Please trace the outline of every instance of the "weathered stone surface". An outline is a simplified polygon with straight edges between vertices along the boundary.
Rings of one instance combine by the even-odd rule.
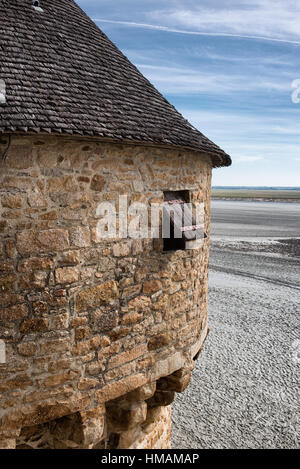
[[[51,373],[54,373],[60,370],[64,369],[68,369],[71,367],[72,363],[71,359],[67,359],[66,358],[58,360],[49,363],[48,367],[48,371]]]
[[[169,295],[165,294],[166,295],[161,295],[157,301],[152,305],[153,310],[162,312],[163,313],[167,312],[169,307]]]
[[[136,427],[127,431],[122,433],[118,441],[118,449],[138,449],[145,450],[149,449],[158,450],[166,450],[171,449],[171,406],[167,406],[165,407],[157,407],[148,409],[147,418],[141,427]]]
[[[130,350],[124,352],[116,356],[111,358],[108,363],[108,369],[112,368],[117,367],[125,363],[129,362],[138,358],[145,354],[147,352],[147,348],[146,344],[142,344]]]
[[[42,220],[54,220],[58,219],[58,212],[56,210],[52,210],[52,211],[39,215],[39,219]]]
[[[92,375],[100,375],[105,369],[105,365],[103,365],[102,361],[98,361],[100,362],[94,362],[90,364],[87,366],[87,370],[88,374]]]
[[[126,243],[118,243],[113,246],[113,255],[116,257],[124,257],[130,255],[131,249],[130,244]]]
[[[7,295],[6,294],[14,291],[15,282],[16,280],[16,276],[13,274],[9,274],[11,275],[7,275],[0,277],[0,290],[1,294]]]
[[[100,339],[99,337],[95,337],[87,341],[77,343],[72,349],[72,355],[76,356],[77,355],[84,355],[88,353],[93,350],[96,350],[100,345]]]
[[[155,362],[153,367],[152,380],[156,380],[162,377],[167,376],[175,372],[185,366],[186,361],[182,353],[176,352],[164,359]]]
[[[72,191],[76,190],[77,186],[73,176],[69,176],[57,177],[48,179],[48,190],[50,193],[55,192],[61,192]]]
[[[156,391],[156,381],[154,381],[146,384],[136,389],[130,393],[126,395],[126,399],[129,401],[144,401],[151,398],[154,394]]]
[[[113,281],[108,281],[103,284],[97,285],[90,288],[82,291],[77,295],[75,305],[77,311],[82,312],[88,310],[96,309],[99,305],[107,303],[111,300],[118,297],[118,289],[117,282]]]
[[[75,332],[75,336],[76,340],[81,340],[89,338],[90,334],[90,328],[87,326],[81,326],[83,327],[78,327]]]
[[[26,290],[41,289],[46,287],[48,276],[47,272],[43,272],[39,271],[37,272],[33,272],[29,274],[24,274],[19,276],[18,287],[21,290]]]
[[[71,323],[71,327],[76,327],[81,326],[87,324],[88,321],[86,317],[77,317],[73,319],[72,319]]]
[[[26,357],[27,356],[32,356],[36,353],[37,347],[37,345],[33,342],[25,342],[18,345],[18,350],[19,354]]]
[[[99,171],[108,170],[106,171],[116,170],[117,168],[118,163],[116,160],[110,159],[106,158],[108,159],[103,159],[95,161],[92,165],[92,169],[95,171]]]
[[[187,373],[183,376],[179,377],[174,374],[164,378],[161,378],[157,383],[157,389],[160,390],[165,390],[172,391],[180,393],[184,391],[188,386],[190,384],[191,376],[191,372]]]
[[[79,251],[69,251],[62,253],[59,262],[60,265],[76,265],[80,263],[80,255]]]
[[[39,232],[33,231],[32,230],[26,231],[26,230],[18,234],[17,235],[17,248],[20,254],[25,255],[35,253],[44,253],[48,252],[61,251],[69,247],[69,240],[68,231],[61,229],[52,229]]]
[[[36,404],[24,406],[17,410],[15,410],[9,413],[2,418],[0,428],[0,434],[3,429],[12,429],[25,427],[51,421],[87,408],[90,403],[90,398],[79,393],[78,394],[74,393],[73,397],[66,399],[50,399],[45,401],[41,401]]]
[[[134,285],[123,289],[122,298],[123,299],[131,298],[139,294],[140,294],[141,290],[141,285]]]
[[[69,351],[71,348],[71,344],[70,340],[67,338],[65,339],[61,339],[49,340],[44,342],[40,344],[39,349],[39,353],[42,355],[47,355],[56,353],[60,353]]]
[[[112,308],[101,308],[91,313],[91,319],[93,326],[93,330],[98,332],[102,332],[109,331],[113,329],[117,326],[118,322],[118,312],[116,309]]]
[[[136,364],[134,360],[130,362],[120,366],[121,367],[111,369],[104,374],[103,377],[106,383],[108,383],[117,379],[119,379],[123,378],[132,374],[136,371]]]
[[[84,247],[88,247],[90,244],[90,232],[89,228],[79,226],[71,229],[70,230],[70,239],[71,245],[77,247],[81,248]]]
[[[0,309],[0,320],[4,321],[5,320],[9,321],[22,319],[28,316],[28,307],[24,304],[19,304],[21,305],[17,305],[6,308]]]
[[[14,209],[17,208],[21,208],[23,204],[23,199],[21,195],[15,194],[3,194],[5,195],[1,196],[1,202],[2,206],[6,208],[10,208]]]
[[[27,169],[33,166],[33,156],[32,152],[31,145],[21,145],[23,146],[16,145],[12,145],[10,148],[8,156],[6,163],[10,168],[19,169]]]
[[[113,341],[120,339],[129,335],[131,331],[130,327],[120,326],[121,327],[117,327],[110,332],[109,335],[110,339]]]
[[[78,376],[78,372],[72,371],[74,370],[70,370],[58,375],[54,375],[49,377],[45,379],[44,384],[47,387],[52,387],[67,383],[74,380],[79,377]]]
[[[143,318],[143,313],[131,312],[130,313],[124,314],[122,317],[121,323],[125,325],[130,324],[136,324],[140,322]]]
[[[106,180],[102,175],[96,174],[93,178],[91,182],[91,190],[100,192],[104,189],[106,182]]]
[[[147,377],[140,373],[135,375],[130,376],[118,381],[109,384],[98,390],[95,394],[95,398],[97,402],[102,403],[114,399],[135,389],[141,386],[147,382]]]
[[[54,262],[52,258],[41,257],[39,258],[33,257],[35,258],[29,258],[21,260],[18,264],[18,271],[21,272],[31,272],[37,270],[52,270],[54,266]]]
[[[36,316],[40,316],[47,312],[48,310],[48,306],[46,302],[42,301],[37,301],[32,303],[32,307],[33,311]]]
[[[85,144],[79,139],[49,136],[21,138],[14,137],[20,147],[29,145],[36,161],[23,172],[12,166],[2,168],[0,201],[3,209],[0,220],[0,332],[8,332],[7,352],[9,360],[0,379],[2,387],[1,404],[6,413],[0,421],[0,440],[9,441],[8,428],[32,428],[23,432],[17,444],[32,444],[37,432],[47,429],[50,448],[76,448],[114,442],[115,447],[159,448],[170,443],[169,416],[160,405],[169,402],[174,392],[180,392],[188,385],[193,359],[203,344],[202,336],[206,327],[206,310],[208,245],[206,241],[198,251],[162,252],[163,244],[160,238],[155,246],[152,239],[96,239],[97,205],[103,201],[118,202],[120,194],[128,193],[128,202],[161,203],[164,198],[163,190],[187,190],[186,184],[195,184],[195,190],[190,190],[190,198],[205,203],[205,229],[208,230],[210,169],[209,159],[191,152],[106,144],[92,141]],[[125,415],[129,423],[116,440],[110,433],[103,441],[108,421],[102,411],[93,423],[92,411],[98,400],[102,404],[119,398],[127,404]],[[69,439],[52,431],[59,422],[47,423],[67,416],[68,420],[78,423],[80,437],[74,436],[70,429]],[[148,407],[147,416],[137,410],[145,400],[156,407]],[[137,416],[129,420],[129,407],[129,402]],[[62,433],[67,431],[66,422],[60,422]],[[73,421],[72,413],[81,413]]]
[[[2,293],[1,291],[0,300],[0,305],[1,307],[14,305],[17,303],[23,303],[25,300],[24,296],[12,293]]]
[[[56,331],[67,329],[69,322],[69,314],[67,313],[63,313],[61,314],[54,314],[50,316],[48,322],[48,326],[49,330]]]
[[[156,292],[162,289],[162,285],[161,281],[157,280],[150,280],[152,281],[145,282],[143,286],[143,293],[146,294],[151,294]]]
[[[65,449],[88,448],[98,443],[104,435],[105,423],[103,412],[102,408],[96,409],[92,412],[89,411],[85,412],[80,412],[58,419],[55,423],[50,425],[50,431],[52,438],[52,442],[53,449]]]
[[[30,378],[27,374],[22,374],[16,376],[12,379],[0,382],[0,392],[2,392],[16,390],[22,389],[23,390],[27,388],[33,384],[32,380]]]
[[[153,407],[168,406],[172,403],[175,397],[175,393],[174,391],[162,390],[157,390],[152,398],[150,398],[147,402],[148,407]]]
[[[56,269],[55,273],[56,283],[59,284],[68,284],[77,282],[79,279],[79,270],[75,267],[62,267],[64,268],[60,268]]]
[[[100,381],[96,379],[86,378],[84,378],[78,382],[78,389],[82,391],[97,387],[100,383]]]
[[[107,418],[110,431],[114,433],[121,433],[137,426],[142,423],[146,420],[147,412],[147,404],[144,402],[138,402],[134,403],[126,402],[113,402],[107,406]]]
[[[148,345],[148,349],[151,350],[155,350],[159,348],[163,347],[170,344],[171,340],[171,336],[169,334],[165,333],[166,334],[161,334],[153,337],[149,340]]]
[[[15,449],[16,449],[16,439],[14,438],[10,438],[4,439],[0,438],[0,450],[5,449],[10,449],[8,450]]]
[[[0,262],[0,272],[6,272],[13,271],[14,269],[14,263],[11,261],[4,261]]]
[[[128,309],[143,312],[148,310],[148,309],[151,305],[151,300],[149,297],[142,296],[135,298],[128,302]]]
[[[33,318],[31,319],[25,319],[22,323],[20,327],[20,331],[22,334],[26,334],[36,332],[45,332],[47,329],[48,323],[46,319],[40,318]]]
[[[42,208],[47,207],[47,203],[46,199],[41,195],[43,194],[34,193],[28,195],[28,203],[30,207],[35,208]]]
[[[16,251],[15,248],[15,242],[11,240],[7,240],[4,244],[4,246],[5,252],[8,258],[14,258],[15,256]],[[1,251],[1,247],[0,249]]]

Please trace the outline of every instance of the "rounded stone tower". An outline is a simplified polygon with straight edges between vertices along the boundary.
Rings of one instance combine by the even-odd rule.
[[[51,0],[36,2],[29,0],[0,0],[0,77],[0,448],[169,448],[171,431],[170,408],[176,392],[181,392],[188,386],[195,361],[200,352],[207,334],[207,290],[211,177],[212,167],[230,165],[230,157],[189,124],[136,69],[72,0]],[[192,216],[182,228],[183,236],[180,242],[173,236],[166,241],[162,235],[124,236],[120,206],[126,203],[126,228],[133,221],[137,207],[159,205],[165,210],[173,201],[181,208],[184,204],[201,207],[200,224]],[[106,236],[100,228],[104,208],[114,207],[114,236]],[[201,230],[204,234],[195,241],[191,233]],[[171,225],[176,229],[176,221],[171,217]]]

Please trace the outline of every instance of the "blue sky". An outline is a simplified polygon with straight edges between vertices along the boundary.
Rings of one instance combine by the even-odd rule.
[[[140,70],[192,124],[232,156],[233,164],[231,168],[214,170],[213,185],[300,186],[300,103],[292,102],[292,93],[297,91],[292,86],[294,80],[300,79],[300,0],[106,0],[76,0],[81,7]]]

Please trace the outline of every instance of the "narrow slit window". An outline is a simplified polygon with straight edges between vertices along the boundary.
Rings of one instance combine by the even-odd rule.
[[[189,249],[196,249],[206,236],[203,223],[197,223],[193,214],[192,204],[190,202],[189,191],[170,191],[164,193],[163,229],[164,251],[182,250]]]

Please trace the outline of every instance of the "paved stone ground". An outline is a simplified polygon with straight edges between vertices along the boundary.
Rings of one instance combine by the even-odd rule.
[[[300,356],[300,273],[300,258],[295,257],[295,250],[288,253],[279,249],[269,248],[268,242],[262,252],[260,243],[250,241],[246,251],[239,244],[212,242],[209,302],[209,320],[211,332],[194,372],[191,386],[181,395],[177,395],[173,411],[173,448],[298,448],[300,439],[300,418],[299,409],[300,397],[299,384]]]

